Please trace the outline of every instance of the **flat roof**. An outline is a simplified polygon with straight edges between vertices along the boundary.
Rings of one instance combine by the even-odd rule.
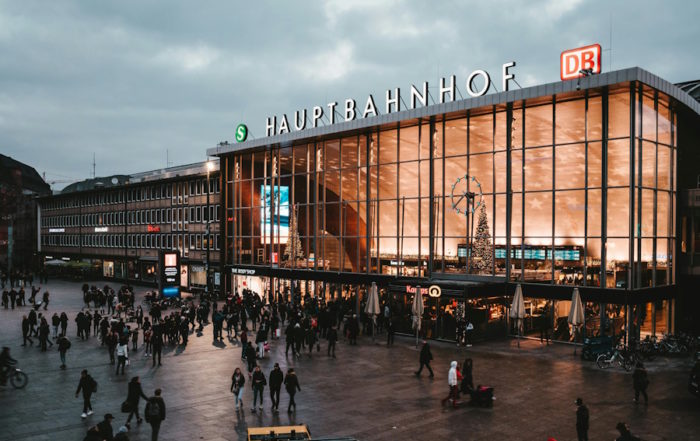
[[[625,82],[639,81],[668,95],[700,116],[700,103],[679,87],[639,67],[624,69],[580,78],[580,82],[572,80],[554,82],[536,86],[496,93],[413,109],[345,122],[341,122],[330,125],[250,140],[241,143],[221,144],[207,150],[207,155],[216,156],[276,144],[291,144],[295,141],[361,129],[413,119],[422,118],[471,109],[577,91],[577,83],[580,90],[593,89]]]

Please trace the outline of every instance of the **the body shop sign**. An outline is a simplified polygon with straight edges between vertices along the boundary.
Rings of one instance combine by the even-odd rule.
[[[160,251],[160,288],[161,294],[165,297],[175,297],[179,296],[180,290],[180,275],[179,254],[175,252],[170,252]]]

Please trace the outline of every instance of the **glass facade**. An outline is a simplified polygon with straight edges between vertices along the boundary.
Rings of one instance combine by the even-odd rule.
[[[675,235],[675,115],[666,95],[638,83],[622,83],[609,88],[563,94],[411,120],[356,133],[339,133],[328,138],[225,154],[227,265],[242,264],[336,272],[391,275],[419,278],[480,275],[515,281],[628,289],[672,284]]]

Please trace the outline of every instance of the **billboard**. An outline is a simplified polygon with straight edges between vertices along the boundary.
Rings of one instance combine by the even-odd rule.
[[[181,277],[180,273],[179,256],[178,252],[168,251],[161,250],[159,255],[160,271],[159,284],[161,295],[165,297],[177,297],[180,293],[180,285]]]
[[[260,192],[260,219],[261,243],[266,244],[273,242],[276,243],[286,243],[289,232],[289,219],[290,215],[289,196],[289,186],[277,186],[261,185]]]

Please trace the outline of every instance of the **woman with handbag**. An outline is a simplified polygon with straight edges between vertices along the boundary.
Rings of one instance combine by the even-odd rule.
[[[138,410],[139,402],[141,397],[148,401],[148,397],[143,393],[139,377],[137,376],[132,378],[128,385],[128,394],[124,404],[128,403],[126,413],[129,413],[126,423],[126,427],[130,427],[129,424],[133,415],[136,415],[137,423],[141,424],[143,420],[139,415]],[[123,409],[124,405],[122,405]]]
[[[245,377],[242,373],[240,368],[236,368],[232,376],[231,392],[233,393],[235,398],[236,410],[243,407],[243,403],[242,398],[245,381]]]

